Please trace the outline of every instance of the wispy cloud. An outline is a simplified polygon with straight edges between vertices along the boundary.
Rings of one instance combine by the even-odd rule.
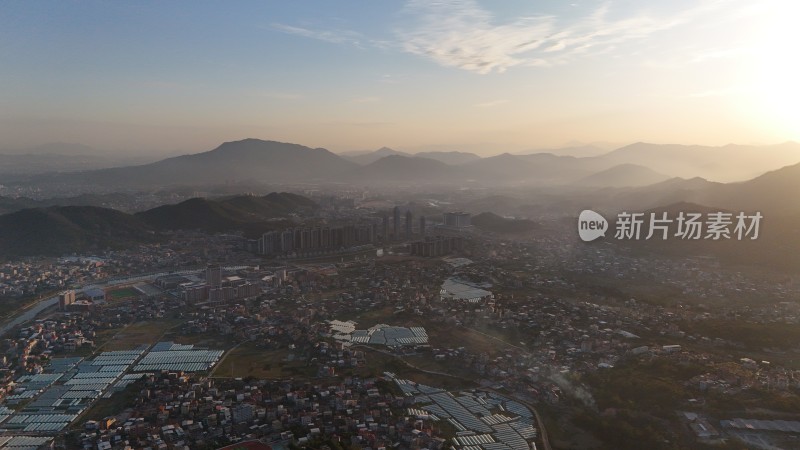
[[[456,67],[480,73],[501,72],[510,67],[532,61],[522,55],[545,46],[547,36],[553,33],[555,17],[546,16],[520,19],[507,24],[493,24],[493,15],[481,8],[473,0],[459,1],[452,0],[431,2],[414,0],[407,5],[406,10],[413,18],[412,26],[397,31],[405,51],[427,57],[444,66]]]
[[[489,108],[502,105],[507,103],[510,102],[506,99],[497,99],[499,100],[494,100],[480,103],[473,105],[474,107],[483,108]]]
[[[614,53],[614,57],[621,56],[619,50],[625,43],[646,39],[660,32],[672,29],[712,15],[717,22],[721,11],[725,11],[729,20],[740,17],[743,10],[747,10],[746,2],[737,0],[700,0],[694,7],[669,14],[635,13],[613,10],[609,0],[580,16],[567,18],[543,14],[503,21],[473,0],[409,0],[403,9],[404,24],[394,30],[393,40],[379,39],[354,30],[342,29],[317,29],[279,23],[271,23],[271,28],[280,32],[340,45],[346,45],[362,49],[372,48],[402,51],[424,57],[446,67],[453,67],[481,74],[501,73],[515,66],[548,67],[572,62],[581,57]],[[729,56],[729,49],[717,48],[706,54],[699,54],[698,58],[716,58]],[[382,81],[392,83],[393,79],[387,78]]]
[[[335,44],[346,44],[361,48],[363,48],[368,40],[360,33],[350,30],[316,30],[295,26],[277,23],[272,23],[271,27],[276,30],[285,33],[323,41]]]
[[[611,19],[609,4],[605,4],[583,17],[565,23],[556,16],[546,15],[516,19],[505,23],[498,23],[492,14],[479,6],[475,0],[411,0],[404,10],[411,18],[411,24],[399,29],[397,34],[405,51],[428,58],[443,66],[454,67],[483,74],[501,72],[516,66],[550,66],[568,62],[581,55],[605,53],[628,41],[645,38],[660,31],[667,30],[688,22],[702,14],[719,7],[720,2],[704,3],[694,9],[686,10],[668,17],[653,17],[643,14]]]

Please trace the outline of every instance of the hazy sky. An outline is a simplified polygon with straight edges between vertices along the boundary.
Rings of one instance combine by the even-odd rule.
[[[794,0],[520,1],[251,1],[5,1],[0,11],[0,149],[57,141],[74,142],[110,149],[203,151],[224,141],[252,137],[288,141],[340,151],[383,147],[412,150],[440,146],[495,153],[561,145],[571,141],[690,143],[771,143],[800,139],[800,69],[796,47],[800,39],[800,8]]]

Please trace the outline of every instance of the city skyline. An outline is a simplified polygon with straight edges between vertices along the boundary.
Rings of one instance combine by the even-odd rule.
[[[105,3],[9,3],[0,22],[0,62],[3,66],[0,122],[5,148],[22,148],[50,142],[77,142],[108,151],[190,153],[211,149],[221,142],[250,137],[300,143],[339,152],[390,147],[402,150],[466,150],[484,155],[564,146],[571,142],[609,142],[619,146],[636,141],[713,145],[781,142],[800,139],[796,118],[798,65],[788,55],[797,32],[791,22],[794,3],[778,0],[754,3],[735,0],[688,2],[505,2],[501,4],[468,1],[375,3],[367,2],[286,4],[274,2],[241,3],[231,9],[211,3]]]

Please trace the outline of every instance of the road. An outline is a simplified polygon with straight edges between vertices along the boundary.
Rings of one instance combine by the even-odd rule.
[[[26,309],[17,312],[17,314],[4,323],[0,328],[0,336],[4,335],[14,327],[25,322],[33,319],[42,311],[50,307],[58,304],[58,296],[55,297],[45,298],[31,305]]]
[[[30,304],[23,309],[17,310],[14,315],[0,326],[0,337],[16,326],[33,319],[40,313],[49,307],[57,305],[59,301],[57,294],[56,296],[43,298],[36,302]],[[84,290],[82,288],[75,291],[79,293]]]

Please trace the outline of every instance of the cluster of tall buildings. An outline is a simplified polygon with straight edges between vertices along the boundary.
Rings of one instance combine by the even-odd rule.
[[[435,237],[427,237],[422,240],[410,243],[410,251],[413,256],[435,257],[444,256],[463,249],[464,242],[464,238],[459,236],[437,236]]]
[[[295,252],[300,253],[329,250],[333,250],[374,243],[377,239],[378,230],[376,224],[371,223],[363,224],[349,224],[337,226],[324,226],[298,227],[264,233],[258,240],[258,253],[262,255],[276,255],[289,254]]]
[[[76,294],[75,290],[66,290],[61,292],[58,296],[59,300],[59,309],[64,312],[68,307],[76,302]]]
[[[266,232],[259,239],[250,241],[251,245],[247,249],[266,256],[322,254],[329,251],[337,251],[361,245],[410,241],[415,238],[424,240],[431,232],[432,228],[425,216],[419,216],[415,227],[415,219],[411,210],[403,211],[400,206],[395,206],[390,215],[384,215],[381,219],[340,225],[301,226]],[[448,229],[458,229],[470,226],[470,214],[462,212],[444,213],[444,227]]]
[[[463,228],[471,226],[471,214],[464,212],[449,212],[444,214],[444,226],[451,228]]]
[[[431,236],[427,236],[424,232],[420,233],[420,240],[409,243],[410,253],[415,256],[434,257],[444,256],[462,250],[464,245],[464,239],[461,235],[461,231],[471,226],[471,214],[463,212],[448,212],[443,214],[443,224],[436,226],[436,229],[444,233],[443,235]],[[425,230],[425,223],[421,221],[421,230]]]
[[[386,242],[408,240],[412,239],[414,233],[413,218],[413,214],[409,209],[404,214],[405,221],[402,221],[401,207],[395,205],[392,215],[392,228],[390,233],[390,219],[387,215],[383,217],[383,229],[381,235],[383,241]],[[427,231],[427,220],[424,216],[420,216],[419,223],[417,231],[420,236],[424,236]]]

